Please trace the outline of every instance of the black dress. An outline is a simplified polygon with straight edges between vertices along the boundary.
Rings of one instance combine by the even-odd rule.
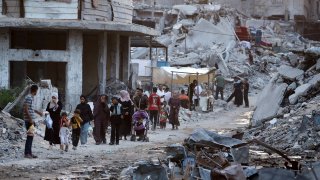
[[[61,118],[60,114],[62,109],[62,104],[59,100],[58,103],[58,108],[54,109],[55,108],[49,108],[50,104],[49,102],[46,109],[46,111],[48,111],[53,122],[52,127],[52,129],[50,129],[46,127],[45,131],[45,135],[44,140],[49,141],[50,144],[60,144],[60,139],[59,135],[60,129],[60,122]]]
[[[234,104],[238,106],[242,105],[243,103],[243,96],[242,87],[242,83],[240,82],[241,83],[236,83],[234,86],[235,100]]]
[[[121,120],[120,135],[122,136],[126,136],[131,134],[131,126],[132,122],[133,108],[132,103],[129,99],[129,101],[124,101],[123,103],[120,99],[120,104],[122,105],[123,111],[123,117],[125,118],[121,119]],[[125,115],[126,112],[128,112],[128,115]]]

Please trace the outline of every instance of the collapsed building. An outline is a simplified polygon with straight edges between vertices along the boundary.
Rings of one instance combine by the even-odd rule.
[[[132,24],[132,18],[133,8],[131,0],[97,1],[86,0],[84,1],[70,0],[58,1],[36,1],[30,0],[26,1],[10,0],[0,1],[0,9],[1,13],[0,22],[0,66],[1,71],[0,80],[0,88],[10,88],[18,86],[23,86],[24,79],[27,77],[38,83],[41,79],[51,79],[52,84],[57,87],[62,101],[75,107],[78,102],[79,95],[83,94],[87,95],[93,92],[105,93],[107,80],[111,78],[126,82],[128,81],[130,74],[130,58],[131,36],[146,36],[150,37],[159,35],[156,30],[140,25]]]
[[[318,126],[319,90],[320,81],[319,62],[319,45],[318,41],[307,39],[309,36],[297,33],[299,25],[296,18],[302,16],[309,21],[318,19],[318,11],[319,1],[256,1],[252,4],[248,1],[232,1],[233,6],[229,5],[219,5],[217,0],[210,4],[206,3],[192,4],[190,0],[189,4],[175,5],[171,8],[159,5],[154,6],[157,12],[162,10],[164,19],[155,15],[153,20],[158,23],[156,26],[163,34],[157,38],[160,42],[168,42],[169,60],[170,65],[178,68],[183,67],[216,67],[227,79],[236,76],[249,78],[251,94],[259,93],[256,106],[251,120],[251,129],[245,130],[247,139],[256,138],[262,140],[288,154],[306,156],[311,154],[313,158],[318,157],[320,146]],[[270,17],[262,20],[249,17],[255,15],[250,13],[247,15],[238,9],[233,8],[237,2],[245,6],[245,3],[252,5],[257,4],[272,5],[266,13],[259,16]],[[149,4],[149,6],[136,6],[139,13],[144,9],[149,11],[153,6]],[[286,5],[290,14],[289,21],[285,21]],[[224,107],[226,103],[215,101],[214,105]],[[226,86],[226,94],[231,93],[232,89]],[[252,56],[252,63],[248,61],[250,52]],[[243,29],[247,34],[239,32]],[[301,7],[296,10],[295,6]],[[257,33],[261,33],[260,38]]]

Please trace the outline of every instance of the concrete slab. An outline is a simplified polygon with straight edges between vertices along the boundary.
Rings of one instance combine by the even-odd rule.
[[[319,71],[320,69],[320,57],[317,61],[316,66],[316,70]]]
[[[297,84],[298,83],[294,82],[292,83],[288,86],[288,90],[295,90],[297,88]]]
[[[223,50],[227,48],[229,44],[234,44],[235,40],[233,29],[227,19],[223,18],[220,18],[220,22],[216,25],[215,25],[208,21],[204,19],[200,19],[191,31],[188,33],[186,41],[187,49],[196,49],[200,47],[205,48],[209,48],[213,46],[215,44],[219,44],[222,46],[219,46],[219,50]],[[234,47],[230,47],[231,49]]]
[[[215,5],[206,5],[204,6],[204,10],[208,11],[209,12],[216,12],[220,10],[221,9],[221,5],[219,4]]]
[[[310,79],[308,83],[311,84],[312,84],[313,87],[320,83],[320,74],[315,75],[311,80]]]
[[[310,47],[312,48],[307,48],[309,49],[305,50],[305,54],[306,53],[316,56],[320,56],[320,47]]]
[[[178,22],[178,23],[182,24],[184,26],[189,27],[194,26],[195,22],[191,19],[184,19]]]
[[[285,78],[293,81],[300,76],[302,76],[304,73],[304,71],[296,68],[293,68],[289,66],[285,65],[281,65],[278,69],[279,74],[283,77]]]
[[[312,84],[306,83],[308,84],[304,84],[300,86],[295,89],[295,93],[289,96],[289,100],[290,104],[296,104],[298,100],[299,97],[307,94],[308,91],[312,88]]]
[[[187,15],[191,16],[196,14],[197,12],[198,14],[198,8],[196,6],[190,5],[177,5],[173,6],[173,9],[179,10],[181,12],[185,15]]]
[[[140,25],[127,23],[111,22],[89,21],[81,20],[83,21],[75,20],[51,20],[39,19],[17,18],[0,18],[0,28],[35,28],[39,29],[62,30],[91,30],[110,31],[127,33],[129,35],[142,35],[159,36],[160,32],[152,28]]]
[[[273,78],[272,78],[268,84],[263,90],[260,94],[258,99],[257,102],[257,107],[254,113],[253,112],[252,124],[253,126],[257,126],[263,123],[264,121],[269,119],[273,117],[277,114],[278,110],[280,107],[280,103],[282,102],[284,94],[286,90],[288,85],[285,83],[277,84],[275,83],[278,78],[277,76]]]
[[[289,61],[292,66],[296,66],[298,63],[299,58],[298,55],[297,55],[293,53],[289,53],[287,57],[288,57]]]

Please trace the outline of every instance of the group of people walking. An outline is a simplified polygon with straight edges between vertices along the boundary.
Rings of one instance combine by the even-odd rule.
[[[149,96],[138,87],[132,99],[129,92],[125,90],[120,91],[120,97],[113,97],[110,106],[108,103],[108,99],[107,95],[100,95],[95,103],[92,111],[86,97],[82,95],[80,97],[80,104],[77,105],[72,117],[69,119],[67,113],[62,111],[63,104],[59,101],[58,93],[52,93],[51,99],[46,108],[45,114],[51,118],[52,122],[52,126],[46,126],[44,140],[49,141],[49,149],[52,149],[53,145],[60,144],[60,148],[62,153],[69,150],[69,136],[71,135],[73,150],[76,150],[80,140],[81,146],[86,146],[90,127],[93,124],[93,135],[96,145],[107,144],[106,135],[107,126],[111,125],[111,132],[109,145],[119,145],[119,140],[127,140],[128,136],[136,135],[141,140],[145,140],[146,134],[149,128],[149,119],[150,121],[152,130],[156,130],[158,126],[164,130],[168,121],[172,126],[172,130],[178,129],[180,125],[179,118],[179,112],[181,108],[190,109],[194,105],[199,105],[199,96],[202,92],[202,88],[195,79],[188,87],[187,95],[185,90],[170,92],[169,88],[165,88],[161,85],[152,89],[152,93]],[[240,107],[245,101],[245,107],[249,107],[248,94],[249,84],[247,79],[241,80],[236,76],[233,87],[233,92],[226,102],[228,102],[235,98],[235,104]],[[33,109],[33,98],[37,93],[38,89],[38,85],[31,85],[30,94],[26,96],[23,111],[25,123],[27,130],[34,125],[35,113],[42,115],[45,113]],[[224,78],[219,73],[215,80],[216,90],[215,99],[218,99],[219,93],[223,101],[223,93],[225,82]],[[33,133],[28,133],[25,148],[25,158],[36,158],[31,149],[33,140]]]
[[[172,125],[172,129],[178,129],[179,123],[178,117],[180,106],[179,93],[174,92],[172,97],[167,95],[170,89],[166,89],[166,93],[160,94],[158,88],[153,88],[153,92],[149,97],[144,94],[142,89],[137,89],[135,94],[132,99],[127,90],[120,91],[120,97],[112,97],[111,105],[108,105],[108,99],[107,95],[100,95],[95,103],[92,111],[86,97],[82,95],[80,97],[80,104],[77,105],[72,117],[69,120],[67,113],[62,111],[63,105],[59,100],[58,93],[53,93],[50,101],[47,105],[45,113],[33,109],[33,99],[38,90],[38,85],[32,85],[30,93],[25,99],[23,112],[27,130],[35,123],[35,114],[44,115],[49,116],[52,122],[51,126],[46,126],[44,140],[49,141],[49,149],[52,149],[54,145],[60,144],[61,153],[69,151],[69,137],[71,134],[72,145],[72,149],[76,150],[80,141],[82,146],[86,146],[88,139],[90,126],[93,126],[93,135],[96,145],[107,144],[106,135],[106,131],[109,125],[111,126],[111,132],[109,145],[118,145],[121,139],[127,140],[127,136],[136,135],[141,141],[145,136],[148,129],[148,125],[139,120],[150,119],[152,126],[152,130],[156,130],[157,126],[163,129],[165,128],[168,120]],[[25,150],[25,158],[36,158],[31,149],[34,134],[28,132]],[[144,115],[134,116],[135,112],[145,112]],[[137,117],[135,120],[131,117]],[[164,100],[166,98],[168,102]]]

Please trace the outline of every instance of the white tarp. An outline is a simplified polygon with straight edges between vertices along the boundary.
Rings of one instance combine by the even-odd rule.
[[[184,78],[190,74],[193,74],[198,73],[199,75],[203,75],[209,73],[210,69],[208,68],[199,68],[185,67],[181,68],[171,67],[161,67],[161,69],[171,74],[172,74],[173,71],[174,73],[174,77],[175,75],[174,79],[175,79],[179,78],[177,76]]]
[[[189,80],[192,81],[197,78],[197,72],[198,74],[198,78],[199,82],[207,82],[208,80],[208,75],[210,80],[212,80],[214,73],[210,73],[212,69],[208,68],[201,68],[183,67],[179,68],[175,67],[162,67],[160,68],[153,68],[153,82],[156,83],[160,83],[169,84],[171,83],[172,73],[173,71],[173,83],[176,84],[186,84],[190,83]]]

